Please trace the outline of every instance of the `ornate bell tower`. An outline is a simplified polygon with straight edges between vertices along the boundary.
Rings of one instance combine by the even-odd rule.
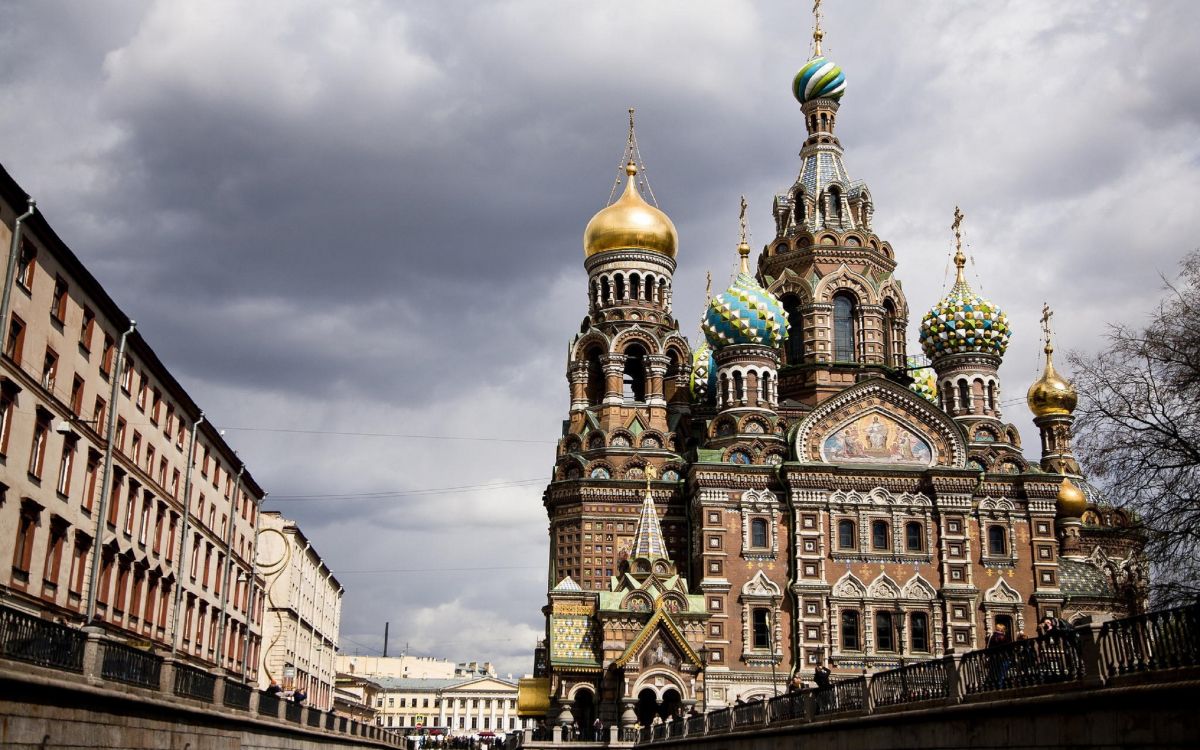
[[[836,120],[846,84],[842,69],[821,54],[820,2],[816,2],[812,57],[793,78],[793,94],[801,106],[808,135],[800,152],[801,172],[791,187],[774,197],[775,237],[765,247],[758,264],[758,279],[783,302],[789,326],[789,340],[784,349],[779,384],[780,398],[815,404],[866,377],[884,375],[905,368],[908,307],[899,282],[893,276],[896,263],[891,245],[875,234],[872,223],[875,203],[865,182],[851,180],[843,161],[843,148],[835,133]]]

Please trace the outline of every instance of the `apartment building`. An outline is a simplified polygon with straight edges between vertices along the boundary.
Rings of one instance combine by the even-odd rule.
[[[26,216],[28,195],[0,165],[0,242],[8,261],[0,323],[4,343],[0,361],[0,555],[12,565],[0,567],[0,595],[5,605],[70,622],[93,623],[160,651],[172,650],[203,665],[256,676],[262,624],[262,580],[252,565],[262,489],[118,305],[38,211]]]
[[[265,579],[264,653],[259,686],[265,688],[274,678],[285,692],[303,688],[309,705],[325,710],[333,709],[337,669],[336,652],[339,635],[343,588],[295,522],[275,512],[261,513],[257,564]]]

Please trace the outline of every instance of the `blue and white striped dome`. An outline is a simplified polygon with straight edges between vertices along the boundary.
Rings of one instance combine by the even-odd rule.
[[[809,60],[799,71],[794,78],[792,88],[795,98],[802,104],[815,99],[822,99],[840,100],[846,89],[846,80],[842,69],[833,62],[820,55]]]

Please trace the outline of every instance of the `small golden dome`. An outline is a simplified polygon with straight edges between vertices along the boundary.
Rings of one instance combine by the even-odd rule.
[[[665,213],[646,202],[639,193],[636,184],[637,167],[632,161],[626,165],[627,183],[624,191],[618,200],[595,214],[586,227],[583,241],[586,258],[606,251],[632,248],[657,252],[672,258],[676,257],[678,240],[675,226]]]
[[[1070,415],[1077,405],[1078,396],[1075,387],[1067,380],[1057,373],[1053,365],[1051,356],[1053,349],[1049,344],[1045,347],[1046,363],[1042,377],[1031,385],[1027,394],[1027,404],[1035,416],[1060,415]]]
[[[1060,485],[1056,500],[1057,512],[1060,517],[1077,518],[1081,517],[1087,507],[1087,500],[1085,494],[1073,483],[1065,477]]]

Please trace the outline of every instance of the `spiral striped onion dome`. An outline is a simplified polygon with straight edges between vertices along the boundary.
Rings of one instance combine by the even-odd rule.
[[[795,75],[792,86],[793,94],[800,104],[816,99],[840,100],[845,91],[846,85],[845,75],[840,67],[822,56],[816,56],[808,61]]]
[[[999,308],[974,292],[966,282],[964,272],[965,259],[960,250],[956,254],[957,278],[951,292],[934,306],[924,317],[920,325],[920,343],[926,355],[933,361],[952,354],[979,353],[1003,357],[1011,335],[1008,318]]]
[[[909,388],[919,395],[932,402],[937,403],[937,380],[935,372],[922,357],[908,356],[906,360],[910,375],[914,381]]]
[[[714,350],[737,344],[755,344],[778,348],[787,336],[787,320],[782,304],[773,294],[761,287],[749,273],[747,259],[751,248],[744,243],[738,247],[742,257],[742,268],[729,288],[716,296],[709,303],[702,326],[705,337]]]

